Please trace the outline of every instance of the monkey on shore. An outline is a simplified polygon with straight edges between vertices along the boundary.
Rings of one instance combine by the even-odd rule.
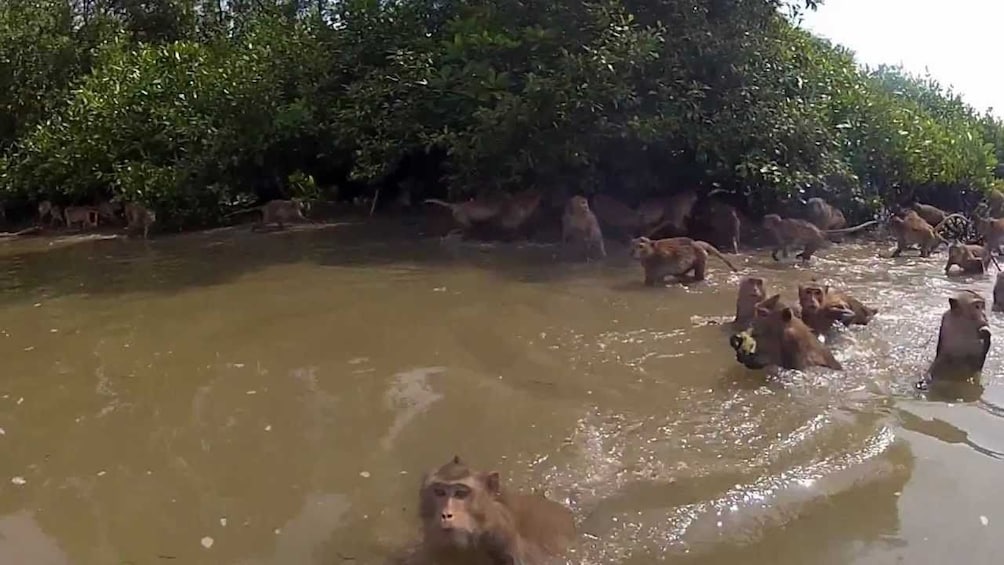
[[[831,230],[844,228],[846,225],[846,220],[844,214],[836,207],[830,204],[823,199],[818,197],[807,199],[807,215],[809,221],[821,230]]]
[[[562,218],[562,241],[563,245],[575,244],[583,247],[587,258],[591,257],[595,254],[606,258],[606,251],[602,232],[595,214],[591,210],[587,199],[579,194],[570,198],[565,206]]]
[[[842,370],[842,366],[829,349],[822,345],[809,327],[796,313],[794,308],[780,300],[780,294],[776,294],[758,304],[751,329],[734,334],[730,338],[730,345],[736,353],[736,361],[751,369],[760,369],[771,366],[787,369],[804,370],[813,366],[827,367],[836,370]]]
[[[942,223],[950,214],[935,206],[916,202],[912,205],[912,209],[923,219],[932,226],[936,226]]]
[[[670,236],[684,236],[687,230],[686,222],[691,215],[699,195],[693,190],[687,189],[672,195],[660,197],[649,198],[641,202],[638,211],[646,236],[652,238],[666,231]]]
[[[480,565],[544,565],[565,552],[577,535],[572,512],[562,505],[538,495],[514,493],[503,487],[498,472],[479,472],[471,469],[457,456],[450,461],[424,476],[419,492],[419,513],[423,534],[421,543],[394,562],[404,565],[438,565],[449,563]]]
[[[156,213],[152,210],[150,210],[141,204],[134,202],[125,203],[124,209],[127,223],[127,229],[132,230],[138,230],[142,229],[144,239],[148,239],[149,228],[157,221]]]
[[[984,251],[983,255],[984,267],[987,268],[992,259],[992,252],[997,251],[1004,242],[1004,218],[996,219],[988,217],[984,217],[976,213],[974,216],[974,224],[977,232],[984,240]]]
[[[733,271],[739,270],[711,244],[686,237],[682,237],[653,240],[646,237],[638,237],[631,240],[631,256],[642,264],[645,274],[644,283],[649,286],[663,282],[666,277],[672,276],[681,277],[692,271],[694,281],[704,280],[708,255],[714,255]]]
[[[116,222],[118,219],[118,212],[123,209],[122,203],[118,201],[110,201],[104,200],[99,202],[97,206],[98,214],[100,219],[110,224]]]
[[[495,218],[502,212],[502,204],[495,199],[471,199],[465,202],[455,203],[448,202],[438,199],[424,199],[425,203],[439,205],[450,210],[455,221],[465,230],[469,229],[478,224],[486,223]]]
[[[63,211],[66,226],[71,227],[75,224],[79,223],[82,230],[84,227],[95,228],[98,226],[98,222],[99,214],[97,208],[90,206],[68,206]]]
[[[1002,271],[997,274],[994,287],[993,288],[993,303],[992,310],[996,312],[1004,312],[1004,271]]]
[[[910,246],[915,245],[919,247],[921,257],[929,257],[931,252],[943,243],[948,244],[947,240],[940,236],[937,231],[949,218],[959,216],[954,214],[945,218],[938,226],[933,226],[927,222],[915,211],[909,210],[902,217],[894,216],[889,219],[889,227],[896,240],[897,245],[890,257],[897,257]]]
[[[765,278],[752,276],[742,278],[739,283],[736,302],[736,308],[735,317],[732,323],[734,329],[739,330],[746,329],[752,322],[755,315],[756,305],[766,298],[765,287]]]
[[[944,312],[939,330],[935,358],[928,371],[931,380],[972,380],[982,371],[991,343],[991,333],[986,314],[985,301],[976,291],[964,290],[949,298],[949,309]]]
[[[613,197],[603,194],[598,194],[593,197],[591,208],[600,222],[605,234],[614,237],[618,237],[625,241],[636,235],[641,225],[641,217],[637,212]]]
[[[259,206],[238,210],[227,214],[228,217],[251,211],[259,211],[261,215],[260,221],[252,225],[251,231],[255,231],[275,223],[281,231],[287,223],[310,222],[303,214],[304,205],[303,201],[296,199],[289,200],[275,199]]]
[[[54,227],[59,224],[65,224],[65,220],[62,208],[57,205],[55,205],[49,200],[44,200],[38,203],[38,217],[39,225],[43,224],[46,218],[48,217],[50,227]]]
[[[518,192],[507,198],[502,206],[496,218],[499,227],[511,234],[520,230],[539,208],[542,200],[542,195],[540,191],[533,189],[526,189]]]
[[[766,214],[763,219],[763,226],[771,233],[776,243],[771,255],[774,260],[779,261],[778,255],[779,251],[785,258],[789,255],[789,248],[803,246],[803,251],[796,256],[804,262],[808,262],[814,252],[831,244],[826,236],[853,233],[878,223],[874,220],[863,223],[853,227],[833,230],[821,230],[811,223],[805,220],[790,218],[783,218],[776,214]]]

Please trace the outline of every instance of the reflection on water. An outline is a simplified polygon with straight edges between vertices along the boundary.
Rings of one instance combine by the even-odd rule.
[[[415,496],[421,473],[457,453],[479,466],[497,468],[516,489],[540,489],[573,507],[583,534],[567,563],[799,564],[993,562],[1004,544],[993,532],[1000,503],[1001,355],[992,348],[980,387],[945,398],[927,398],[912,388],[932,358],[938,323],[952,290],[969,287],[989,294],[992,277],[944,278],[942,257],[879,259],[875,245],[841,245],[825,252],[808,267],[775,264],[764,252],[742,256],[738,274],[713,266],[705,283],[654,289],[641,286],[639,271],[616,246],[603,264],[557,263],[550,245],[442,245],[438,239],[401,239],[394,230],[341,226],[333,229],[264,234],[218,232],[147,241],[109,240],[50,246],[39,240],[5,244],[0,253],[0,345],[6,363],[0,398],[0,563],[133,563],[280,564],[377,563],[417,533]],[[736,364],[727,340],[738,278],[755,273],[767,278],[769,289],[794,297],[796,283],[815,277],[843,287],[881,309],[871,325],[839,331],[831,340],[845,371],[751,372]],[[1004,315],[990,320],[996,335],[1004,337]]]

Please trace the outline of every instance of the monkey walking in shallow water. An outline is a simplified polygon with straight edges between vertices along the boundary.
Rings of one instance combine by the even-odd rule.
[[[763,219],[763,226],[771,234],[775,241],[775,246],[771,254],[774,261],[779,261],[778,252],[788,258],[790,248],[802,246],[804,250],[796,256],[804,262],[808,262],[814,252],[832,244],[826,237],[831,235],[848,234],[856,232],[878,223],[876,220],[866,222],[853,227],[836,230],[821,230],[816,226],[805,220],[790,218],[783,218],[776,214],[766,214]]]
[[[704,281],[708,256],[714,255],[733,271],[737,271],[735,266],[711,244],[685,237],[670,238],[658,240],[652,240],[646,237],[639,237],[631,240],[631,256],[642,264],[645,275],[644,282],[648,287],[662,282],[669,276],[681,277],[692,272],[694,281]]]

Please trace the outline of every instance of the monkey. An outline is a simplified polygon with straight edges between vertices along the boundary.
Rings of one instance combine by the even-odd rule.
[[[59,206],[54,205],[50,200],[44,200],[38,203],[38,219],[39,225],[43,224],[47,216],[48,217],[50,227],[53,227],[58,224],[62,224],[64,221],[62,210]]]
[[[745,277],[740,280],[737,294],[735,318],[732,323],[733,327],[738,330],[745,329],[752,323],[756,309],[756,305],[766,298],[765,287],[765,278],[752,276],[750,277]]]
[[[989,217],[984,217],[976,213],[974,216],[974,224],[977,232],[984,240],[984,251],[983,255],[984,267],[988,267],[992,257],[992,251],[999,250],[1001,244],[1004,243],[1004,218],[996,219]]]
[[[936,354],[928,372],[931,380],[970,380],[982,371],[991,343],[991,331],[988,324],[985,308],[985,301],[976,291],[964,290],[949,298],[949,309],[944,312],[939,330]]]
[[[863,223],[853,227],[836,230],[821,230],[811,223],[805,220],[790,218],[783,218],[776,214],[766,214],[763,219],[763,226],[771,233],[776,243],[771,255],[775,261],[779,261],[778,252],[782,253],[784,257],[788,257],[788,248],[803,245],[803,251],[796,256],[807,263],[814,252],[831,244],[825,237],[832,235],[853,233],[878,223],[874,220]]]
[[[587,199],[580,195],[575,195],[568,200],[565,206],[562,218],[562,243],[567,246],[572,240],[584,245],[587,258],[594,252],[603,257],[607,256],[602,232],[595,214],[591,210]]]
[[[651,286],[664,281],[667,276],[681,277],[692,270],[694,282],[704,280],[707,261],[709,254],[717,257],[734,272],[739,270],[711,244],[686,237],[682,237],[654,240],[642,236],[631,240],[631,256],[642,264],[645,274],[644,285]]]
[[[156,213],[141,204],[134,202],[129,202],[124,205],[124,210],[128,229],[133,230],[142,229],[144,239],[148,239],[149,228],[157,221]]]
[[[312,222],[303,215],[304,205],[303,201],[298,199],[287,200],[275,199],[259,206],[239,210],[226,215],[227,217],[257,209],[261,214],[260,221],[252,225],[251,232],[272,224],[277,224],[280,230],[284,229],[286,223],[307,222]]]
[[[986,199],[989,216],[993,218],[1001,217],[1004,213],[1004,193],[997,189],[991,189]]]
[[[95,207],[89,206],[68,206],[63,211],[64,219],[66,227],[71,227],[76,223],[80,223],[82,229],[85,227],[96,228],[98,225],[98,220],[99,216],[98,211]]]
[[[113,224],[118,220],[118,212],[123,209],[123,204],[118,201],[111,201],[103,200],[98,203],[97,207],[99,218]]]
[[[1002,271],[997,274],[994,287],[993,288],[993,303],[992,310],[996,312],[1004,312],[1004,271]]]
[[[796,314],[795,309],[780,300],[780,294],[776,294],[757,304],[752,329],[734,334],[730,338],[730,346],[735,350],[737,361],[750,369],[760,369],[770,366],[778,366],[785,369],[804,370],[813,366],[820,366],[842,371],[842,366],[830,350],[823,345],[805,322]]]
[[[530,189],[518,192],[507,199],[501,207],[497,220],[500,227],[508,232],[517,232],[539,208],[542,198],[540,191]]]
[[[808,284],[799,285],[798,292],[802,320],[817,334],[822,334],[831,328],[834,322],[839,322],[846,327],[850,325],[867,325],[878,312],[876,308],[868,307],[850,295],[813,281]]]
[[[949,214],[941,209],[934,206],[916,202],[912,205],[912,209],[931,226],[936,226],[942,223]]]
[[[821,230],[825,230],[840,229],[846,227],[846,220],[843,213],[836,207],[830,204],[823,199],[818,197],[807,199],[807,210],[808,220]]]
[[[691,215],[698,198],[697,192],[687,189],[670,196],[650,198],[643,201],[638,208],[641,224],[646,230],[646,237],[650,238],[667,229],[675,236],[683,236],[686,232],[686,221]]]
[[[896,240],[897,245],[890,257],[895,258],[912,245],[919,245],[920,257],[929,257],[931,252],[943,243],[949,243],[936,232],[949,218],[959,216],[954,214],[947,217],[934,228],[915,211],[909,210],[901,216],[894,216],[889,219],[889,227]]]
[[[541,495],[511,492],[502,485],[498,472],[479,472],[471,469],[456,455],[452,460],[423,476],[419,492],[419,515],[422,525],[422,541],[400,561],[406,565],[438,565],[448,563],[496,565],[542,565],[564,554],[577,535],[574,517],[568,508]]]
[[[493,199],[473,199],[460,203],[452,203],[437,199],[425,199],[424,202],[428,204],[435,204],[450,209],[454,219],[464,230],[470,229],[476,224],[488,222],[499,215],[502,208],[501,204]]]
[[[945,268],[945,272],[946,276],[950,274],[952,266],[959,266],[962,274],[981,274],[985,273],[984,254],[985,250],[984,247],[977,245],[969,245],[958,243],[954,243],[949,246],[948,253],[948,257]]]
[[[710,240],[717,246],[727,249],[734,254],[739,254],[739,242],[742,224],[738,211],[735,207],[718,198],[710,198],[691,216],[692,235],[694,237],[700,234],[709,236]]]
[[[641,226],[641,217],[636,211],[612,197],[604,194],[598,194],[593,197],[591,208],[600,222],[605,232],[612,232],[621,237],[627,238],[634,237]]]

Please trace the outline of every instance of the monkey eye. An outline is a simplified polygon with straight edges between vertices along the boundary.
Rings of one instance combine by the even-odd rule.
[[[434,492],[435,496],[440,497],[444,497],[447,495],[446,490],[440,487],[438,487],[434,489]]]
[[[454,497],[458,499],[464,499],[468,497],[470,493],[470,489],[460,487],[456,489],[454,493]]]

